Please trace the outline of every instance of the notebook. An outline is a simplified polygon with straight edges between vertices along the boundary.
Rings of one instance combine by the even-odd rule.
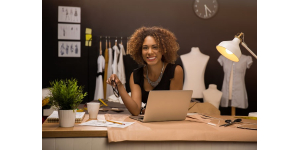
[[[47,118],[47,122],[50,123],[57,123],[59,122],[58,111],[53,111],[53,113],[49,116]],[[79,123],[82,122],[83,119],[85,115],[85,112],[76,112],[75,123]]]
[[[149,93],[145,115],[134,116],[130,116],[130,118],[143,122],[174,121],[178,121],[185,120],[188,110],[192,95],[193,90],[158,90],[154,91],[150,91]]]

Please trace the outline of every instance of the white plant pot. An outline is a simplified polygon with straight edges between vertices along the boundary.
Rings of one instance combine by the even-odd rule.
[[[72,111],[74,110],[58,110],[59,122],[59,126],[62,127],[74,127],[75,124],[76,110]]]

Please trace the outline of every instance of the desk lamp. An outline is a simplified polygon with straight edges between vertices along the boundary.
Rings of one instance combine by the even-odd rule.
[[[257,60],[257,56],[249,49],[244,41],[244,33],[240,32],[242,33],[238,33],[232,41],[224,41],[220,43],[220,44],[216,46],[216,48],[223,56],[232,61],[237,62],[238,62],[241,55],[241,51],[239,46],[240,42],[243,47],[245,47]],[[243,39],[241,38],[242,36],[243,38]]]

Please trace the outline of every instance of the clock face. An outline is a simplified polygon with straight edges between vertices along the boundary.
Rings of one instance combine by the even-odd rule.
[[[194,11],[198,17],[205,19],[208,19],[212,17],[216,14],[218,9],[218,5],[217,0],[195,0],[193,5]]]

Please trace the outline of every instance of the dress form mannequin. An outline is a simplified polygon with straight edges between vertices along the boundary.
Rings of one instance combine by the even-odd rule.
[[[246,109],[248,106],[248,99],[246,90],[245,81],[244,82],[245,77],[246,69],[251,67],[253,61],[251,56],[241,55],[240,60],[239,62],[233,62],[221,55],[218,59],[218,60],[222,67],[223,65],[224,77],[222,88],[223,95],[222,96],[221,103],[221,107],[232,107],[232,115],[235,115],[235,108],[239,108]],[[229,106],[229,102],[231,103]]]
[[[205,90],[204,75],[206,66],[208,61],[210,57],[209,56],[202,53],[198,47],[192,47],[190,52],[186,54],[180,56],[181,59],[183,64],[184,70],[185,79],[184,81],[183,90],[193,90],[192,98],[203,98],[203,94],[201,93]]]
[[[217,85],[213,84],[209,84],[209,88],[208,89],[203,91],[203,98],[204,102],[208,102],[215,106],[218,110],[219,108],[220,103],[222,96],[222,92],[217,89]]]

